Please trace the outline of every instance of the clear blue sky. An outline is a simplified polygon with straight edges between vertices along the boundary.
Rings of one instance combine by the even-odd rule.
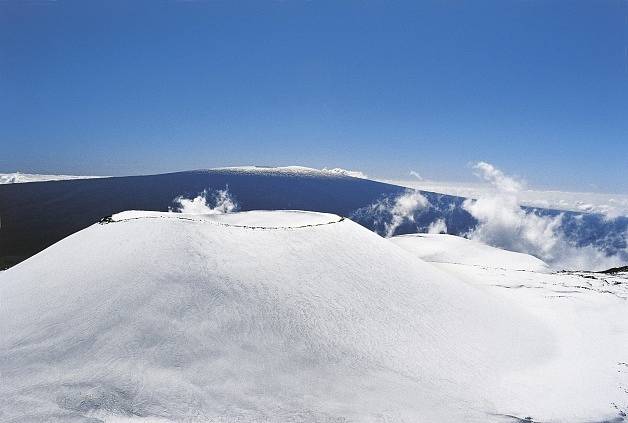
[[[436,1],[432,2],[342,1],[117,2],[97,2],[0,2],[0,172],[10,171],[117,175],[151,173],[239,164],[328,166],[349,168],[384,177],[405,177],[411,168],[432,179],[463,180],[470,176],[469,162],[484,160],[526,178],[532,186],[628,192],[628,1]]]

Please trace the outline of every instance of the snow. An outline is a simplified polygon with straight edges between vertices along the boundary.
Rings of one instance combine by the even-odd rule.
[[[457,278],[485,289],[488,293],[500,295],[506,304],[516,304],[543,321],[555,341],[556,351],[540,364],[505,378],[503,390],[493,399],[511,414],[521,417],[530,416],[539,421],[589,422],[594,421],[623,421],[628,408],[628,331],[625,324],[628,319],[628,273],[614,275],[586,272],[571,272],[549,273],[532,256],[504,251],[462,238],[444,235],[396,236],[391,241],[417,256],[432,262],[435,266]]]
[[[0,184],[24,183],[31,182],[56,181],[59,180],[86,179],[97,178],[101,178],[101,176],[88,176],[66,175],[56,175],[34,174],[23,173],[19,172],[14,172],[16,173],[0,174]]]
[[[206,422],[258,421],[461,422],[512,422],[530,416],[535,422],[620,422],[628,408],[628,307],[628,280],[625,274],[549,273],[540,260],[453,236],[432,234],[383,238],[347,219],[331,214],[297,211],[259,211],[225,214],[204,214],[127,211],[72,235],[0,275],[0,421]]]
[[[285,210],[281,211],[254,211],[235,213],[216,214],[176,213],[169,213],[146,211],[126,211],[112,215],[112,220],[116,222],[146,218],[179,219],[237,227],[260,229],[291,229],[323,225],[340,222],[343,219],[336,215],[325,213],[317,213],[294,210]]]
[[[351,177],[363,179],[367,179],[367,175],[360,171],[350,170],[339,168],[329,168],[318,169],[301,166],[279,166],[275,167],[271,166],[235,166],[231,167],[224,167],[209,169],[214,170],[247,174],[267,174],[291,176],[305,176],[328,177]]]
[[[214,168],[209,170],[215,170],[233,173],[254,174],[268,174],[290,176],[306,176],[329,177],[352,177],[356,178],[367,179],[367,175],[360,171],[340,168],[328,168],[318,169],[301,166],[252,166],[235,166]],[[46,174],[32,174],[17,172],[0,174],[0,184],[34,182],[64,180],[100,178],[103,176],[54,175]]]
[[[368,176],[364,173],[360,171],[356,170],[351,170],[340,168],[334,168],[330,169],[326,168],[323,168],[322,171],[334,174],[338,174],[340,175],[363,179],[368,179]]]
[[[540,272],[549,272],[549,267],[542,260],[527,254],[509,251],[497,248],[472,240],[452,235],[440,234],[410,234],[390,238],[394,243],[421,259],[429,262],[462,264],[472,266],[482,266],[497,269],[524,270]]]
[[[519,375],[548,361],[557,348],[548,329],[532,314],[409,254],[391,242],[346,219],[332,215],[293,211],[236,213],[228,215],[193,215],[134,211],[114,215],[109,223],[92,225],[0,274],[0,420],[65,421],[212,421],[407,421],[470,422],[503,421],[500,415],[533,408],[541,389],[524,402],[509,403],[500,397],[506,375]],[[541,379],[536,383],[549,386],[549,380]]]

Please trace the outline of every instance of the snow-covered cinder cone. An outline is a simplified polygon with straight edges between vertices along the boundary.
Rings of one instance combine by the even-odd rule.
[[[129,211],[112,217],[110,223],[92,226],[65,239],[0,275],[0,420],[62,421],[157,419],[179,421],[343,421],[486,421],[494,413],[508,413],[490,400],[503,375],[519,370],[551,353],[552,344],[542,326],[534,318],[500,302],[483,291],[446,274],[351,221],[334,215],[294,211],[202,215]]]
[[[530,271],[545,273],[551,272],[549,266],[541,260],[531,255],[506,250],[490,246],[478,241],[447,234],[408,234],[392,237],[391,241],[405,250],[425,261],[439,263],[450,263],[499,269]]]
[[[609,274],[593,272],[551,272],[545,263],[533,256],[492,247],[477,241],[448,235],[424,234],[394,236],[391,241],[420,259],[427,261],[453,276],[501,297],[505,303],[522,307],[540,318],[551,332],[556,348],[552,353],[518,371],[504,374],[503,388],[491,398],[500,410],[509,410],[506,414],[518,417],[520,422],[531,416],[532,421],[561,422],[624,422],[628,409],[628,329],[626,325],[628,318],[628,278],[620,273]]]

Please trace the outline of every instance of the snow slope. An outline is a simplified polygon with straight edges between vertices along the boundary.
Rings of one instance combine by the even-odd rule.
[[[533,407],[534,395],[528,402],[503,405],[495,401],[509,375],[524,374],[553,356],[556,346],[541,321],[527,312],[410,255],[397,246],[349,220],[327,214],[287,211],[238,213],[230,215],[193,215],[131,211],[113,216],[107,224],[94,224],[0,274],[0,421],[8,421],[238,421],[393,422],[397,421],[472,422],[500,421],[515,408]]]
[[[628,274],[608,274],[585,272],[571,272],[549,273],[534,257],[504,251],[465,239],[445,235],[395,236],[392,241],[417,257],[430,261],[437,267],[458,279],[464,280],[502,298],[505,304],[516,304],[542,320],[551,332],[558,349],[541,364],[508,378],[503,390],[493,399],[511,414],[521,417],[532,416],[534,421],[597,422],[624,422],[628,408],[628,294]]]
[[[391,241],[425,261],[432,262],[440,262],[514,270],[526,270],[540,272],[549,272],[549,267],[542,260],[527,254],[509,251],[497,248],[472,240],[452,235],[440,234],[410,234],[393,237]]]

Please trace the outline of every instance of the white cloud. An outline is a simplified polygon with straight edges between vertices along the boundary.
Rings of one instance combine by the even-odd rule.
[[[419,191],[407,190],[405,193],[397,197],[391,210],[392,218],[390,223],[386,224],[386,236],[389,237],[393,236],[397,228],[406,221],[414,222],[414,213],[429,206],[429,202]]]
[[[415,222],[414,213],[430,206],[430,202],[418,191],[414,190],[408,190],[393,198],[383,198],[363,209],[362,213],[375,218],[376,221],[383,223],[383,231],[377,231],[387,237],[395,235],[396,230],[403,224],[407,222]]]
[[[523,183],[515,179],[504,174],[503,172],[487,162],[480,161],[473,166],[476,175],[488,182],[500,191],[515,193],[520,191],[523,187]]]
[[[205,190],[195,197],[190,199],[179,196],[174,199],[175,207],[171,211],[190,214],[217,214],[230,213],[238,210],[239,206],[227,189],[210,192]]]
[[[433,222],[429,225],[427,229],[427,233],[432,234],[436,234],[447,233],[447,227],[446,222],[442,219],[437,219],[437,220]]]
[[[471,239],[475,239],[500,248],[531,254],[545,261],[556,268],[597,270],[623,264],[618,256],[609,256],[592,246],[578,247],[567,240],[562,229],[563,215],[549,216],[541,216],[531,211],[526,211],[520,207],[518,195],[524,184],[506,175],[502,171],[487,163],[481,162],[473,166],[482,178],[492,184],[496,190],[492,195],[486,194],[476,200],[468,199],[464,201],[463,206],[479,223],[468,235]]]
[[[537,190],[526,188],[516,193],[520,205],[569,211],[584,212],[600,214],[610,220],[622,216],[628,216],[628,194],[618,194],[583,192],[571,192],[551,190]],[[476,171],[484,182],[454,182],[411,179],[407,180],[379,180],[382,182],[425,191],[470,198],[478,198],[494,194],[495,186],[485,181],[480,172]]]
[[[415,178],[420,181],[424,180],[424,178],[417,172],[413,170],[412,169],[409,173],[409,175],[414,177]]]

